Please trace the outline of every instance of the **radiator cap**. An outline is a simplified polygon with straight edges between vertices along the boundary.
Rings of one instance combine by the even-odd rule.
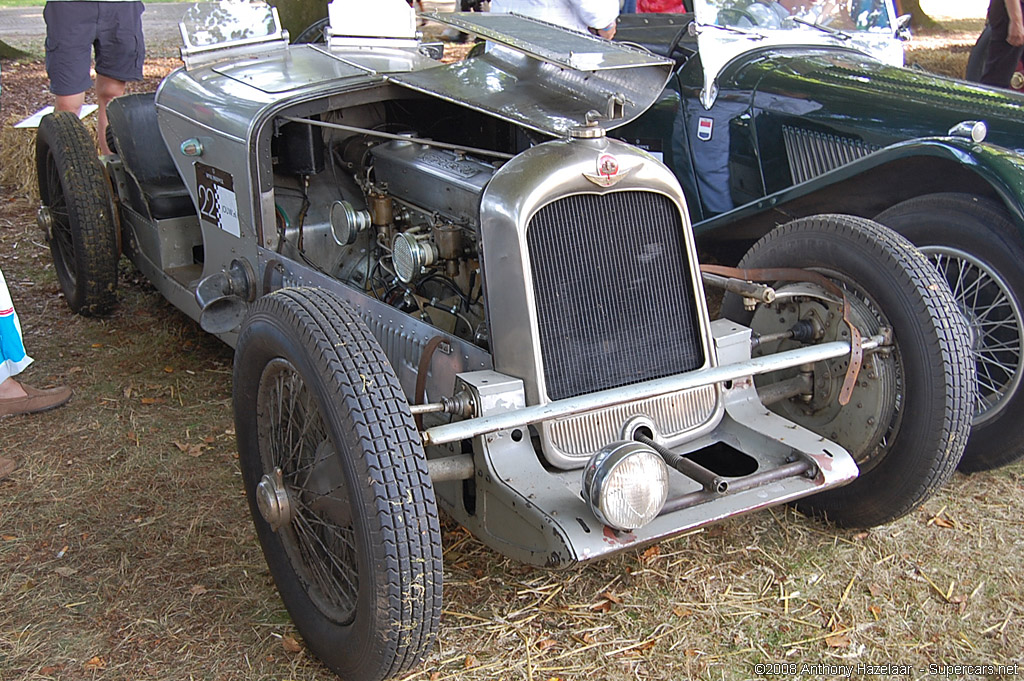
[[[570,128],[569,133],[571,138],[576,139],[597,139],[606,137],[606,131],[599,123],[600,114],[596,111],[591,111],[586,114],[586,123],[583,125],[578,125]]]

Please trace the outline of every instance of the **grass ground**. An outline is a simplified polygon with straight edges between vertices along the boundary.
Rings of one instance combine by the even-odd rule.
[[[231,352],[164,301],[126,262],[122,264],[118,310],[108,319],[84,319],[68,312],[20,182],[30,183],[30,142],[5,136],[3,190],[0,201],[0,264],[10,285],[36,365],[26,375],[33,385],[68,383],[77,391],[71,403],[58,411],[0,422],[0,452],[18,457],[21,468],[0,486],[0,681],[81,680],[326,680],[335,678],[306,652],[278,597],[255,540],[239,479],[230,406]],[[899,522],[864,532],[838,531],[783,508],[735,519],[660,545],[564,573],[536,570],[501,558],[455,526],[445,527],[445,607],[438,644],[406,681],[514,679],[542,681],[656,679],[836,678],[839,665],[908,665],[896,679],[1015,678],[1010,674],[931,673],[930,665],[1024,663],[1024,513],[1024,463],[995,472],[954,478],[937,496]],[[46,96],[38,64],[21,64],[9,76],[23,79],[16,91]],[[14,115],[5,79],[4,124]],[[973,43],[980,19],[960,32]],[[760,663],[795,665],[760,669]]]

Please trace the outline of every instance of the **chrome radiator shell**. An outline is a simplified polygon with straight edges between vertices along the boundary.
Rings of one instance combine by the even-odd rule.
[[[541,320],[536,292],[545,272],[535,271],[528,242],[531,223],[540,211],[569,197],[634,192],[657,195],[658,205],[674,214],[670,216],[680,233],[674,236],[667,262],[678,259],[680,281],[677,286],[685,295],[693,347],[693,362],[685,366],[676,361],[659,370],[671,373],[716,365],[693,237],[681,189],[672,173],[650,155],[616,140],[598,139],[551,141],[520,154],[498,170],[484,192],[481,203],[480,224],[483,253],[482,271],[488,299],[488,317],[495,371],[522,378],[528,405],[545,404],[560,397],[552,394],[541,335]],[[713,385],[698,396],[680,397],[670,404],[659,398],[628,407],[598,411],[601,426],[594,428],[593,414],[540,425],[537,430],[546,460],[556,467],[567,468],[581,467],[593,452],[584,450],[608,444],[600,441],[614,433],[617,440],[630,423],[642,423],[657,441],[675,445],[714,427],[722,416],[718,387]],[[655,373],[617,382],[585,384],[585,393],[664,375]],[[588,248],[587,222],[576,225],[581,233],[575,246]],[[628,291],[640,306],[643,291]],[[586,371],[586,361],[580,360],[574,369]],[[606,255],[612,262],[620,254],[610,251]],[[616,172],[607,174],[609,157]],[[587,296],[589,291],[574,291],[572,295]],[[680,409],[678,414],[666,414],[666,410]]]

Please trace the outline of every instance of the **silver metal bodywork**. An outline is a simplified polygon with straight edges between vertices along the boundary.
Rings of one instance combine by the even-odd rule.
[[[357,310],[386,353],[411,404],[469,395],[472,415],[424,414],[424,440],[430,460],[472,454],[472,478],[462,458],[455,467],[438,464],[437,497],[453,516],[501,552],[538,565],[567,566],[744,512],[788,501],[851,481],[858,467],[843,448],[767,411],[758,400],[751,376],[773,365],[765,359],[750,360],[750,330],[729,322],[710,322],[682,190],[670,171],[648,153],[601,135],[588,112],[610,117],[605,127],[626,123],[651,105],[670,73],[670,61],[515,16],[475,26],[505,46],[458,65],[443,66],[391,41],[368,50],[348,39],[322,46],[282,44],[280,33],[223,49],[194,49],[186,67],[169,75],[155,95],[160,135],[195,205],[197,215],[150,223],[122,197],[121,223],[131,257],[168,299],[195,319],[223,301],[239,306],[282,287],[313,286],[330,291]],[[685,372],[562,399],[553,397],[539,330],[536,263],[527,245],[533,221],[544,209],[568,198],[636,197],[652,197],[678,225],[678,250],[666,254],[682,268],[680,287],[692,298],[695,365]],[[639,431],[680,454],[725,445],[764,475],[757,484],[728,495],[704,498],[699,484],[672,470],[670,492],[674,505],[648,526],[628,534],[601,527],[580,497],[580,467],[610,440],[632,439]],[[464,148],[458,138],[436,148],[419,133],[421,109],[455,119],[453,135],[474,133],[482,140]],[[390,246],[397,234],[424,259],[404,284],[392,278]],[[785,367],[842,355],[850,346],[841,343],[790,352]],[[216,335],[234,344],[237,329],[224,327]],[[200,284],[224,296],[196,296]],[[113,159],[107,165],[113,175],[124,172]],[[566,50],[549,49],[562,36]],[[578,231],[591,228],[583,215]],[[445,285],[427,288],[432,277]]]

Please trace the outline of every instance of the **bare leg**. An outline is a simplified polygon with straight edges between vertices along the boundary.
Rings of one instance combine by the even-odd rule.
[[[79,115],[85,99],[85,92],[66,96],[60,95],[56,96],[55,107],[55,111],[69,111]]]
[[[100,153],[107,154],[111,153],[106,141],[107,115],[107,105],[113,99],[125,93],[126,83],[116,79],[97,74],[96,83],[96,90],[98,106],[97,135]]]

